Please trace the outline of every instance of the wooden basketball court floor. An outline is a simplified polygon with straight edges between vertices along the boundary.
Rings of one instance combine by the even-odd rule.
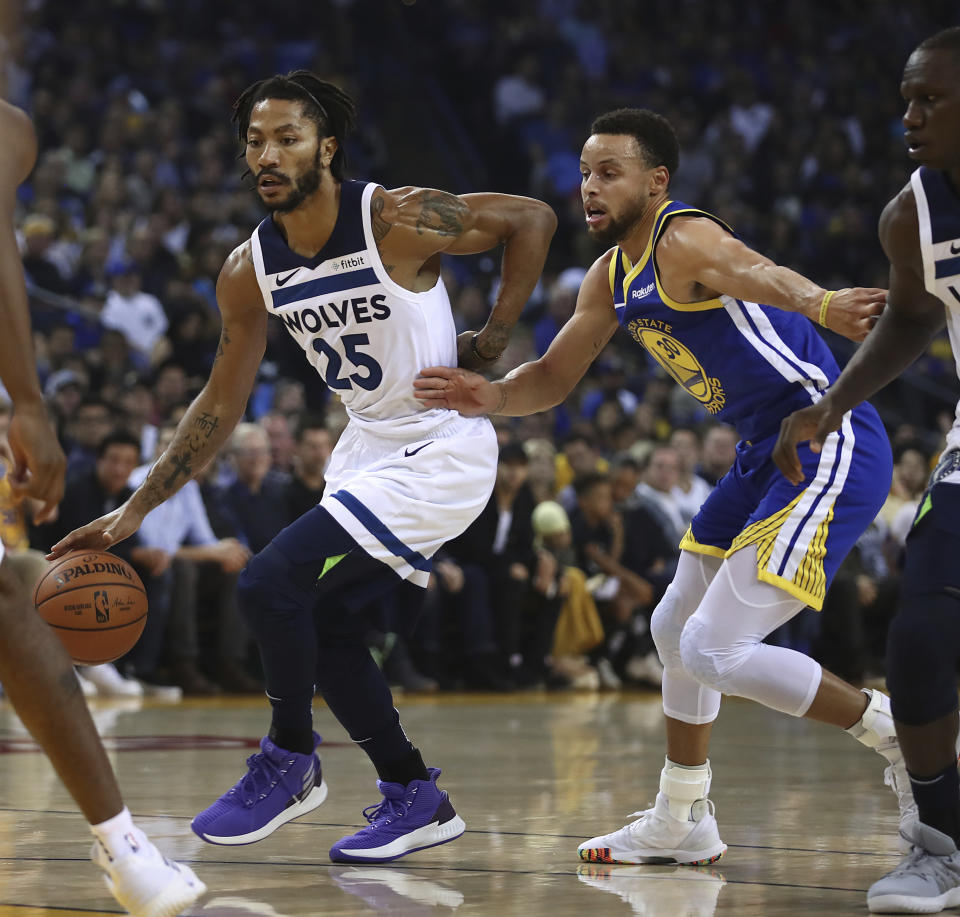
[[[306,917],[310,915],[640,915],[680,917],[866,914],[865,890],[895,864],[896,807],[893,793],[882,784],[883,760],[838,730],[776,714],[745,701],[726,700],[714,731],[712,796],[728,852],[711,868],[580,864],[575,852],[578,841],[625,824],[630,813],[652,804],[664,755],[659,695],[640,694],[399,697],[404,725],[429,764],[443,767],[442,782],[468,826],[462,839],[386,866],[334,865],[326,857],[330,844],[362,822],[361,809],[377,800],[372,767],[320,704],[316,728],[326,737],[322,762],[331,793],[323,806],[256,845],[232,848],[204,845],[189,830],[189,819],[238,779],[268,721],[267,703],[259,698],[184,702],[178,705],[94,700],[92,706],[132,812],[167,854],[192,864],[211,889],[203,905],[187,913],[209,917]],[[0,916],[119,914],[88,857],[90,842],[86,827],[43,756],[30,744],[13,712],[0,701]]]

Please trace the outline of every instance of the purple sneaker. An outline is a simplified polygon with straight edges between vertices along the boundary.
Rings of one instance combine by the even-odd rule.
[[[367,807],[363,813],[370,825],[353,834],[341,839],[330,849],[330,859],[335,862],[389,862],[412,852],[451,841],[461,836],[465,829],[465,823],[455,812],[446,792],[438,789],[436,782],[441,772],[439,768],[428,768],[428,780],[415,780],[405,786],[378,780],[377,785],[384,798],[381,803]]]
[[[307,755],[282,749],[265,736],[260,743],[261,752],[247,758],[248,773],[213,804],[195,817],[190,826],[202,840],[219,845],[243,845],[262,840],[288,821],[308,813],[323,803],[327,795],[327,785],[323,782],[319,757],[315,753]],[[321,737],[314,732],[314,750],[321,743]]]

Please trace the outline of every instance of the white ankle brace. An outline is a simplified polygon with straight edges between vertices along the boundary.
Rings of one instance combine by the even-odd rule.
[[[689,820],[693,803],[707,796],[709,792],[712,776],[709,760],[699,766],[685,766],[676,764],[667,758],[660,779],[660,790],[667,798],[671,815],[683,821]]]
[[[860,742],[871,749],[875,749],[882,743],[896,735],[890,707],[890,698],[878,691],[872,689],[864,692],[869,698],[869,703],[860,720],[852,726],[845,730]]]

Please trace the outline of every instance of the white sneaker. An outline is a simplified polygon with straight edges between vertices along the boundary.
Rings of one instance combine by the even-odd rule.
[[[142,685],[134,679],[124,678],[112,663],[106,663],[94,666],[81,667],[80,677],[94,685],[99,696],[104,697],[142,697],[144,693]]]
[[[728,848],[720,839],[713,804],[709,799],[699,799],[692,804],[690,818],[685,821],[671,815],[666,794],[659,792],[654,808],[632,814],[640,817],[616,832],[593,838],[579,845],[578,852],[581,859],[588,862],[636,864],[673,863],[684,865],[707,865],[717,861]]]
[[[658,688],[662,686],[663,676],[663,667],[656,651],[652,651],[643,656],[634,656],[628,662],[625,669],[626,674],[631,680]]]
[[[134,917],[175,917],[207,891],[206,887],[187,866],[167,860],[142,832],[136,828],[126,836],[130,848],[121,856],[113,859],[100,841],[95,841],[91,853],[91,859],[105,871],[104,881],[116,900]]]
[[[80,668],[75,668],[75,673],[84,697],[88,699],[98,695],[98,690],[95,684],[82,676]]]
[[[619,690],[622,686],[622,681],[616,673],[610,660],[605,657],[601,657],[596,664],[596,668],[601,688],[613,690]]]

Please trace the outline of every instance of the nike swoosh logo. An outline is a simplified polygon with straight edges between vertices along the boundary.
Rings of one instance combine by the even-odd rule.
[[[277,287],[282,287],[299,271],[299,267],[285,277],[283,278],[278,277],[276,281]]]
[[[405,457],[410,457],[417,454],[420,451],[425,448],[433,442],[430,441],[412,450],[408,448],[404,452]]]
[[[960,244],[955,243],[951,243],[950,250],[951,254],[960,254]]]

